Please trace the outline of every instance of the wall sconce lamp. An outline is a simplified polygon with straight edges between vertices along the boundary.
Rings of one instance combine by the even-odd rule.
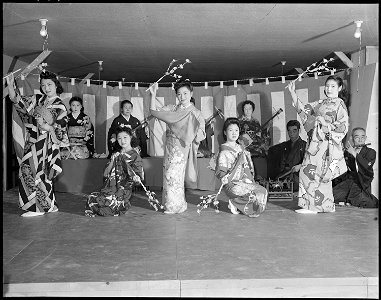
[[[45,19],[39,19],[39,20],[41,23],[41,27],[40,34],[42,37],[46,37],[48,35],[47,26],[47,21],[49,20]]]
[[[354,21],[354,22],[356,25],[356,29],[354,35],[355,38],[360,38],[361,36],[361,26],[363,22],[364,21]]]

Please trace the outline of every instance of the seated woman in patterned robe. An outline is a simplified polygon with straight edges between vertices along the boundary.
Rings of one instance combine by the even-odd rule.
[[[62,158],[72,158],[81,159],[92,158],[94,153],[94,129],[89,117],[89,116],[84,113],[83,102],[80,97],[75,96],[70,99],[69,103],[71,112],[68,115],[68,135],[70,143],[70,152],[67,148],[61,150],[61,154]]]
[[[239,122],[237,118],[227,118],[223,127],[223,133],[226,143],[221,145],[216,164],[216,177],[220,179],[224,185],[224,190],[229,198],[229,208],[233,214],[243,213],[249,217],[258,217],[265,209],[268,197],[268,193],[266,189],[254,181],[254,167],[249,152],[243,149],[243,146],[236,143],[239,136]]]
[[[136,151],[136,150],[131,147],[131,140],[133,136],[131,129],[124,127],[117,130],[117,141],[120,147],[112,154],[111,158],[104,171],[104,184],[102,189],[98,192],[91,193],[87,198],[85,210],[85,215],[88,216],[93,217],[97,215],[102,216],[118,216],[126,213],[131,206],[130,199],[132,195],[133,186],[138,182],[144,178],[143,169],[143,164],[142,159]]]

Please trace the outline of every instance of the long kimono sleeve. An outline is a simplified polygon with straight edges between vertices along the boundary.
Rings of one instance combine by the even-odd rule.
[[[356,161],[358,168],[358,174],[359,180],[363,189],[366,190],[370,188],[374,175],[373,165],[374,165],[376,158],[376,151],[370,148],[363,148],[360,152],[356,157]]]
[[[143,182],[144,178],[143,163],[142,159],[139,154],[135,151],[131,155],[128,162],[127,163],[130,167],[133,172],[131,172],[129,170],[129,175],[132,179],[134,175],[133,173],[134,171],[136,175],[138,175]]]
[[[314,108],[318,103],[318,101],[312,102],[305,105],[303,104],[299,98],[297,98],[297,103],[292,103],[300,117],[302,123],[307,133],[312,129],[314,128],[316,117],[315,113]]]
[[[336,114],[336,120],[333,121],[330,125],[332,140],[336,145],[341,145],[341,143],[348,131],[349,123],[349,118],[347,109],[343,101],[341,100],[340,104],[338,107]]]
[[[84,123],[86,130],[86,134],[84,138],[84,140],[89,151],[90,157],[92,157],[95,151],[94,146],[94,128],[89,117],[90,116],[85,115],[84,118]]]
[[[229,162],[229,159],[226,154],[226,151],[221,151],[218,155],[216,162],[216,166],[215,175],[218,179],[224,178],[223,177],[228,174],[230,169],[231,165]]]
[[[69,145],[69,141],[67,132],[68,116],[66,107],[63,102],[60,98],[59,99],[58,97],[52,105],[52,109],[56,110],[55,111],[56,116],[57,116],[54,124],[53,125],[55,133],[55,135],[58,140],[60,144],[60,146],[65,146]]]

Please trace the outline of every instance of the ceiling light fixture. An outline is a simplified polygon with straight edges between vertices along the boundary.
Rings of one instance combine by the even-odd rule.
[[[361,26],[363,22],[364,21],[354,21],[354,22],[356,25],[356,29],[354,35],[355,38],[360,38],[361,36]]]
[[[99,65],[99,71],[102,72],[103,70],[103,66],[102,65],[103,61],[98,61]]]
[[[47,21],[49,20],[45,19],[39,19],[39,20],[41,23],[41,27],[40,34],[42,37],[46,37],[48,35],[47,28]]]

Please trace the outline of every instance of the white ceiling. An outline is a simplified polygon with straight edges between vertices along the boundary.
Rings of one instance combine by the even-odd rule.
[[[349,54],[359,49],[359,39],[354,39],[355,20],[362,20],[362,46],[378,46],[379,41],[378,20],[379,4],[282,4],[184,3],[98,3],[94,4],[76,3],[3,3],[3,53],[29,63],[34,60],[43,49],[43,39],[39,34],[41,26],[38,20],[42,18],[48,19],[48,49],[53,51],[46,60],[49,70],[66,77],[84,78],[87,73],[95,73],[93,79],[120,81],[154,82],[163,75],[173,58],[183,59],[189,58],[193,64],[187,64],[181,74],[196,82],[268,77],[283,75],[280,61],[285,60],[284,74],[295,68],[305,68],[335,51],[340,51]],[[103,60],[103,72],[98,72],[98,60]],[[173,82],[174,78],[166,77],[162,82]]]

